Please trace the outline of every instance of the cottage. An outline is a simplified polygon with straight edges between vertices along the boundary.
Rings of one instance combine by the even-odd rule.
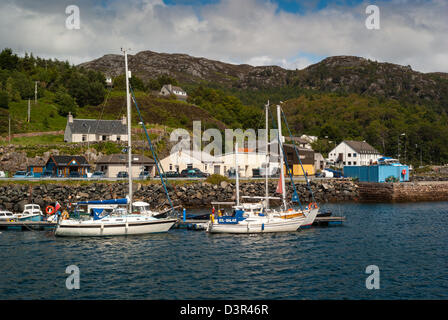
[[[328,158],[330,162],[332,162],[337,166],[341,167],[346,166],[369,165],[376,161],[381,156],[379,152],[369,144],[364,141],[357,141],[343,140],[337,147],[330,151]]]
[[[96,171],[100,171],[104,172],[106,177],[111,178],[117,177],[117,174],[122,171],[128,172],[128,154],[113,154],[104,156],[97,161],[96,162]],[[133,154],[131,158],[132,168],[132,177],[135,178],[139,176],[142,171],[148,172],[153,177],[155,173],[155,161],[147,156],[141,155]]]
[[[309,175],[315,175],[315,153],[312,149],[304,148],[300,148],[296,146],[289,144],[284,144],[283,146],[287,161],[289,169],[290,169],[293,176],[300,176],[304,175],[304,171]],[[300,162],[297,156],[297,152],[300,158]],[[286,167],[285,165],[285,173],[286,171]],[[303,170],[301,169],[303,165]],[[295,150],[296,148],[298,152]]]
[[[213,169],[215,165],[221,165],[222,161],[219,157],[215,157],[206,152],[200,151],[194,151],[180,150],[172,153],[160,161],[161,166],[165,172],[170,171],[174,171],[180,173],[182,170],[187,169],[196,168],[200,170],[205,173],[214,174]]]
[[[180,87],[171,85],[172,84],[166,84],[168,85],[164,85],[161,89],[160,94],[164,96],[168,96],[172,95],[176,96],[177,99],[182,100],[187,100],[188,96],[186,92],[181,88]]]
[[[88,174],[90,166],[89,164],[84,156],[60,155],[54,155],[50,157],[45,165],[44,172],[52,172],[53,176],[64,177],[68,177],[74,172],[78,172],[81,177],[87,177],[87,172]]]
[[[127,126],[127,121],[124,115],[121,120],[107,120],[85,119],[74,119],[70,112],[67,119],[67,123],[64,135],[64,142],[88,142],[111,141],[128,141]]]

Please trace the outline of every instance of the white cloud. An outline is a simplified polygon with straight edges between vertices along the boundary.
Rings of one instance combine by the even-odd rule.
[[[365,10],[367,2],[355,7],[330,6],[320,11],[311,11],[304,15],[298,15],[278,10],[277,5],[267,0],[226,0],[196,8],[187,5],[167,6],[160,0],[149,0],[109,1],[106,9],[93,0],[82,0],[74,2],[80,7],[81,21],[81,30],[69,30],[65,28],[65,4],[55,0],[32,1],[28,0],[9,1],[0,3],[0,44],[18,51],[31,51],[36,55],[66,59],[73,63],[79,63],[110,53],[119,53],[122,46],[130,47],[133,53],[144,50],[173,53],[184,53],[234,63],[246,63],[254,65],[274,64],[291,69],[302,68],[316,61],[311,57],[321,57],[337,55],[356,55],[404,65],[410,64],[414,69],[425,72],[434,71],[448,72],[448,43],[446,39],[448,24],[446,17],[448,2],[440,0],[424,1],[405,1],[377,2],[381,12],[381,30],[366,30],[364,22],[366,18]]]

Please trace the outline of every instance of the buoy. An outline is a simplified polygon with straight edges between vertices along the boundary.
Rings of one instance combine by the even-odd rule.
[[[48,215],[50,215],[54,213],[55,209],[53,206],[49,205],[50,206],[47,206],[45,210]]]
[[[406,169],[403,169],[402,171],[402,175],[406,175]]]

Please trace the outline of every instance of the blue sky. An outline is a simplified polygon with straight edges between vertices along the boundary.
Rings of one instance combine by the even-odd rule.
[[[181,53],[238,64],[243,63],[255,65],[276,65],[291,69],[302,69],[327,57],[338,55],[355,55],[379,61],[410,65],[415,70],[426,72],[440,71],[448,73],[448,18],[448,1],[442,0],[214,0],[78,0],[63,2],[56,0],[1,0],[0,5],[0,43],[18,52],[31,51],[36,55],[67,60],[75,64],[94,59],[110,53],[120,54],[120,47],[125,46],[132,49],[131,55],[144,50],[169,53]],[[67,17],[65,6],[73,3],[79,6],[81,23],[80,30],[69,30],[65,24]],[[372,4],[377,5],[381,11],[381,29],[369,30],[364,23],[368,17],[366,7]]]

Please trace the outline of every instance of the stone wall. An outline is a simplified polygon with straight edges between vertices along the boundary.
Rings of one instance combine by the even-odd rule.
[[[22,211],[24,204],[31,203],[39,204],[43,208],[49,205],[54,205],[55,201],[65,206],[73,202],[89,200],[109,199],[125,197],[128,191],[128,182],[116,182],[112,183],[56,184],[49,183],[35,184],[0,184],[0,207],[17,212]],[[174,206],[179,205],[185,207],[209,207],[212,201],[226,202],[235,200],[235,183],[222,182],[218,186],[203,182],[167,186]],[[335,180],[322,183],[310,183],[317,202],[328,202],[357,200],[357,186],[350,181],[339,181]],[[140,200],[150,203],[152,208],[167,207],[168,203],[162,185],[158,183],[143,184],[134,182],[134,201]],[[265,196],[264,181],[258,182],[244,182],[240,184],[240,196]],[[310,194],[305,184],[297,184],[296,187],[302,203],[306,205],[311,201]],[[277,184],[272,180],[269,186],[271,196],[278,196],[275,192]],[[287,184],[289,199],[292,193],[291,185]],[[277,204],[273,200],[273,205]]]
[[[358,183],[359,201],[366,202],[407,202],[430,201],[448,201],[448,182],[440,181],[422,181],[418,182],[392,183]]]

